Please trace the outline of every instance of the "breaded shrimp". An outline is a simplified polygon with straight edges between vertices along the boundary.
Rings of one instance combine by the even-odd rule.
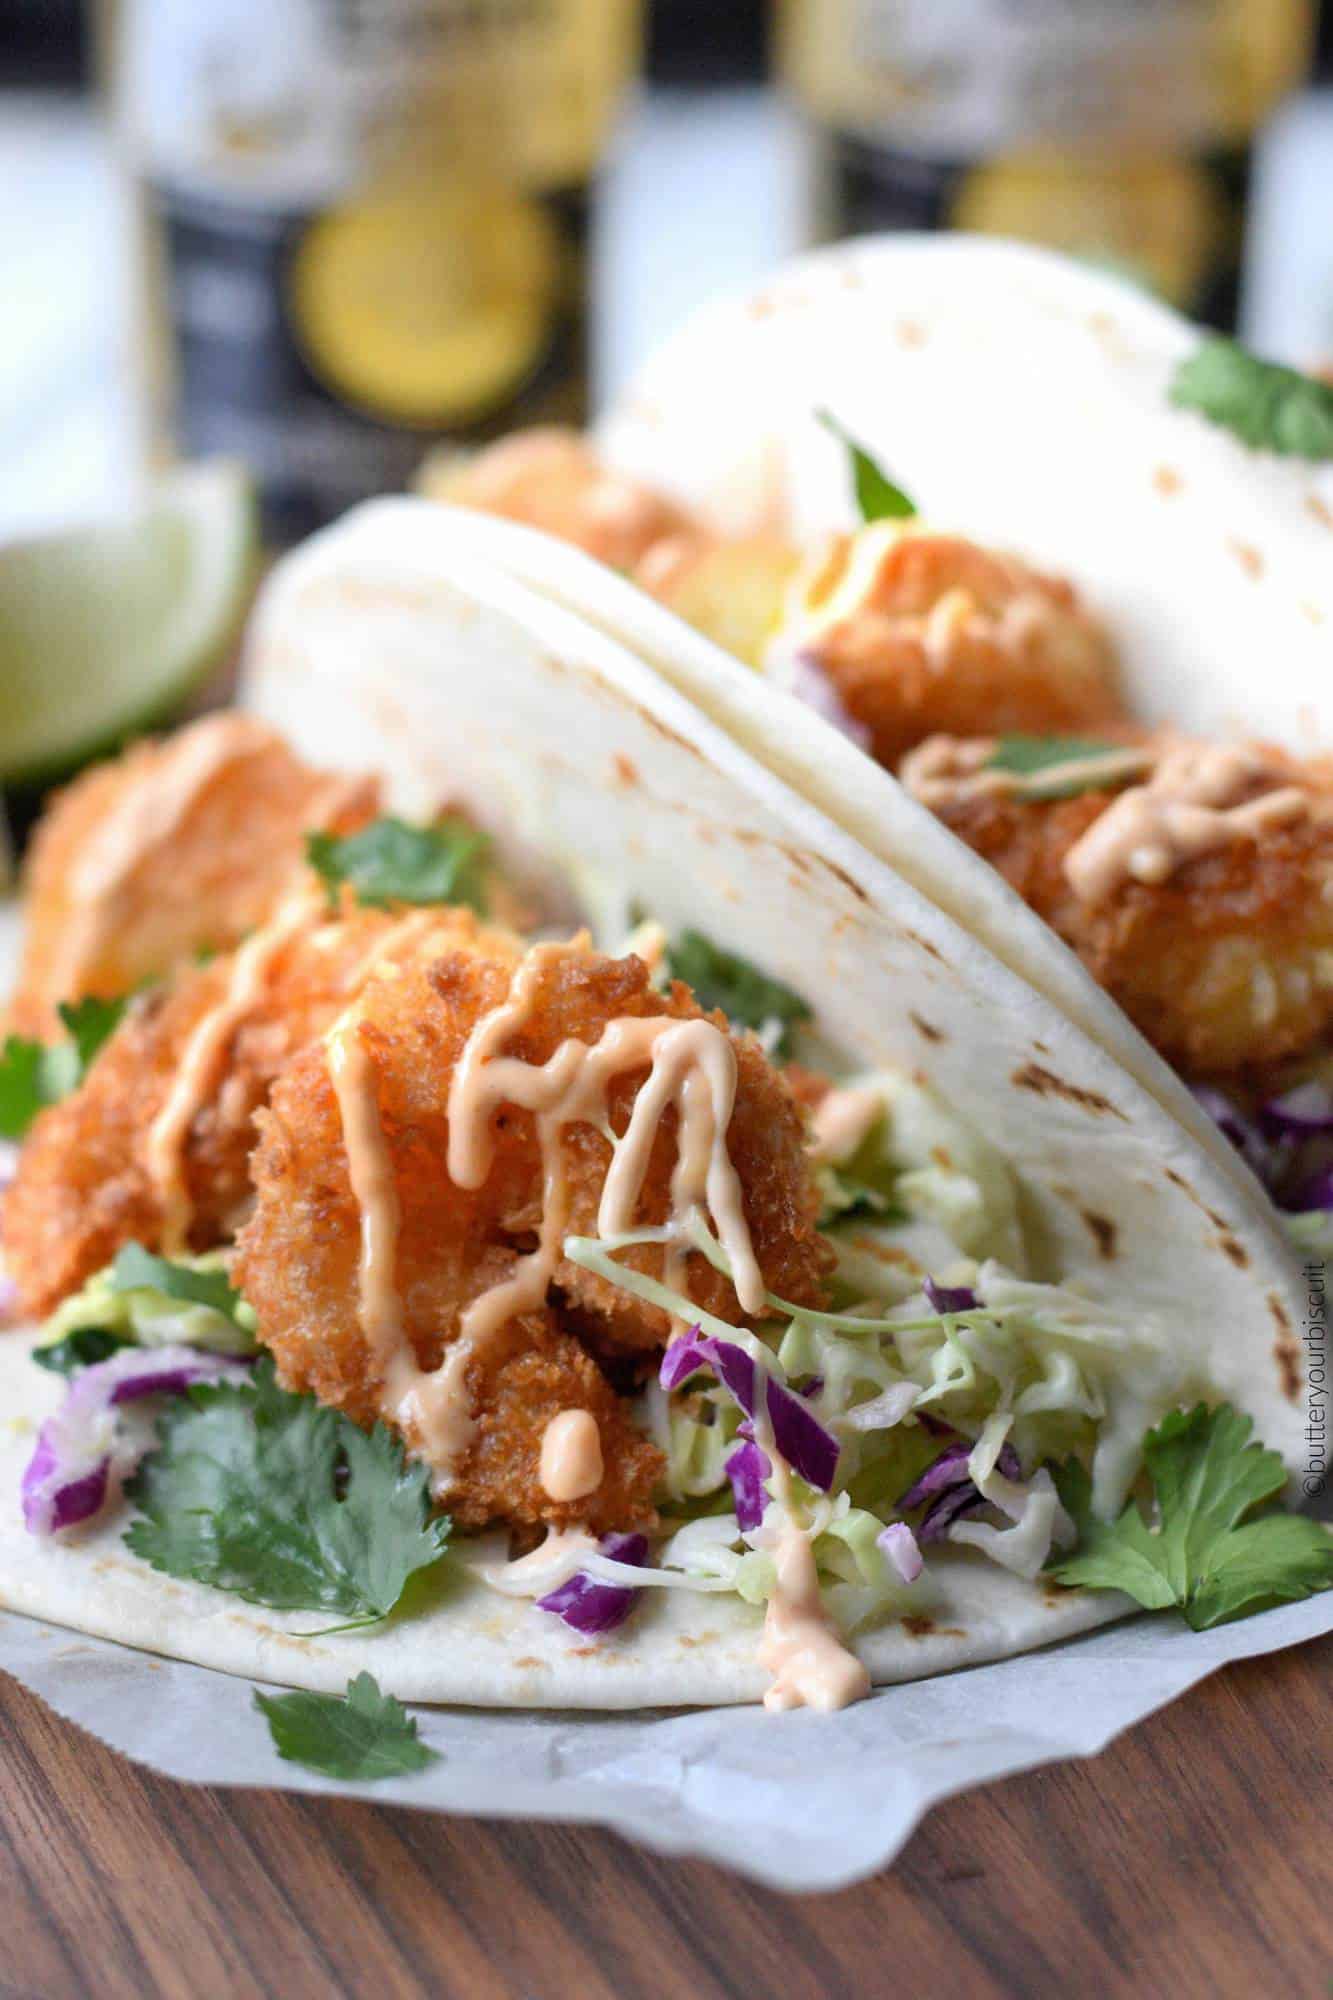
[[[517,963],[479,944],[445,952],[428,968],[368,987],[351,1027],[374,1079],[374,1114],[391,1172],[398,1219],[393,1281],[415,1365],[433,1371],[460,1335],[464,1312],[516,1271],[537,1245],[550,1188],[533,1112],[503,1101],[489,1119],[490,1161],[479,1186],[459,1186],[450,1175],[449,1101],[455,1072],[477,1024],[510,997]],[[363,1329],[358,1273],[363,1212],[353,1192],[343,1118],[326,1047],[312,1044],[286,1071],[260,1120],[261,1140],[251,1164],[257,1204],[239,1239],[235,1273],[288,1386],[309,1390],[363,1422],[383,1413],[384,1374]],[[815,1230],[816,1197],[805,1155],[802,1119],[781,1078],[752,1037],[733,1037],[738,1089],[725,1143],[743,1189],[744,1213],[760,1268],[770,1288],[800,1302],[820,1298],[829,1254]],[[683,985],[657,993],[639,959],[610,960],[576,944],[542,963],[526,1017],[504,1041],[503,1056],[537,1067],[573,1038],[591,1047],[614,1022],[663,1017],[726,1026],[721,1016],[704,1016]],[[529,1337],[526,1319],[466,1350],[466,1385],[479,1428],[469,1455],[458,1465],[448,1504],[463,1517],[563,1518],[534,1483],[541,1418],[516,1393],[502,1415],[521,1443],[492,1436],[493,1371],[514,1369]],[[667,1315],[554,1253],[544,1301],[602,1353],[653,1350],[668,1336]],[[561,1234],[596,1234],[598,1207],[612,1154],[606,1137],[590,1123],[570,1122],[559,1133],[557,1175],[567,1201]],[[668,1107],[652,1140],[637,1223],[661,1226],[670,1214],[678,1119]],[[691,1301],[734,1320],[740,1315],[732,1285],[698,1254],[689,1255],[684,1282]],[[650,1063],[646,1057],[609,1084],[606,1102],[611,1129],[623,1134]],[[516,1484],[478,1494],[473,1476],[481,1463],[512,1465]],[[651,1245],[623,1258],[639,1269],[661,1274],[663,1251]]]
[[[8,1025],[15,1031],[47,1038],[56,1030],[56,1004],[88,995],[120,996],[202,950],[226,950],[265,919],[302,872],[304,833],[317,829],[346,833],[375,817],[379,787],[374,780],[331,777],[303,766],[274,732],[251,717],[227,712],[207,718],[164,739],[141,742],[116,760],[93,767],[57,795],[36,832],[27,867],[28,906],[24,954]]]
[[[518,431],[469,459],[445,458],[426,462],[419,484],[427,497],[524,523],[575,545],[613,568],[629,571],[653,543],[688,526],[682,510],[648,488],[601,464],[578,432],[552,426]]]
[[[474,1438],[461,1463],[446,1505],[462,1526],[477,1527],[499,1518],[515,1524],[545,1523],[558,1528],[582,1524],[597,1533],[655,1525],[654,1491],[665,1467],[661,1452],[633,1422],[629,1407],[558,1313],[551,1310],[524,1315],[514,1326],[512,1343],[493,1363],[480,1365],[473,1374],[476,1424]],[[592,1492],[576,1500],[554,1500],[540,1482],[542,1436],[550,1420],[569,1410],[586,1410],[596,1421],[603,1468],[602,1480]]]
[[[1064,864],[1080,840],[1109,810],[1118,794],[1107,789],[1048,801],[979,794],[934,807],[949,826],[997,870],[1079,955],[1088,969],[1164,1056],[1191,1078],[1261,1072],[1316,1046],[1333,1029],[1333,790],[1293,758],[1264,750],[1276,781],[1303,784],[1312,792],[1308,814],[1188,860],[1159,883],[1124,878],[1106,897],[1092,901],[1075,893]]]
[[[172,984],[138,997],[74,1094],[40,1113],[21,1151],[16,1178],[5,1199],[2,1226],[5,1260],[27,1315],[42,1316],[131,1240],[162,1248],[169,1201],[153,1147],[154,1128],[180,1079],[195,1035],[234,997],[244,951],[265,948],[262,931],[257,946],[179,971]],[[180,1183],[186,1207],[188,1246],[210,1248],[228,1239],[249,1202],[248,1159],[254,1141],[253,1116],[291,1055],[324,1030],[373,971],[404,956],[477,930],[469,911],[388,912],[350,909],[331,915],[312,891],[308,905],[293,904],[297,928],[279,946],[249,1004],[241,1008],[189,1087],[179,1149]]]
[[[1093,729],[1123,716],[1110,641],[1067,582],[1040,574],[1014,557],[908,524],[886,521],[837,538],[807,563],[792,585],[779,642],[807,665],[824,672],[849,718],[868,732],[871,754],[888,767],[930,734],[1066,734]]]

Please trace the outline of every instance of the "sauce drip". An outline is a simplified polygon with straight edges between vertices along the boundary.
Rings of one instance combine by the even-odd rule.
[[[601,1485],[604,1475],[604,1465],[599,1428],[591,1412],[580,1408],[560,1411],[546,1426],[541,1443],[539,1475],[541,1485],[550,1498],[558,1502],[568,1502],[588,1496]]]
[[[777,1578],[769,1600],[758,1656],[760,1664],[775,1677],[764,1697],[764,1706],[771,1711],[785,1711],[802,1705],[827,1713],[863,1698],[870,1691],[869,1673],[861,1661],[844,1645],[823,1602],[809,1532],[790,1520],[782,1527],[775,1555]]]
[[[1071,786],[1090,789],[1114,785],[1150,772],[1157,753],[1144,747],[1110,747],[1096,754],[1078,755],[1029,773],[987,768],[999,745],[995,738],[963,739],[938,734],[927,739],[902,759],[897,775],[905,788],[933,810],[945,810],[982,797],[1009,797],[1035,799],[1056,797]]]
[[[1065,876],[1078,898],[1089,903],[1102,901],[1129,880],[1154,885],[1164,883],[1184,863],[1306,817],[1310,809],[1310,795],[1299,785],[1276,783],[1271,765],[1259,754],[1239,746],[1187,743],[1165,748],[1149,781],[1121,794],[1071,848],[1064,861]],[[1268,789],[1246,798],[1266,782]]]
[[[815,1165],[839,1165],[850,1159],[857,1151],[884,1111],[884,1102],[879,1093],[868,1087],[831,1088],[813,1109],[812,1118],[814,1138],[809,1157]]]
[[[227,990],[220,1002],[200,1019],[188,1040],[170,1090],[147,1135],[146,1164],[162,1210],[161,1242],[167,1256],[186,1250],[193,1211],[185,1175],[185,1144],[191,1124],[216,1075],[229,1038],[264,997],[271,969],[288,945],[320,919],[322,900],[307,890],[281,909],[271,923],[252,935],[236,954]]]
[[[563,956],[587,950],[586,935],[568,943],[542,943],[531,948],[515,973],[507,999],[478,1020],[454,1069],[448,1100],[448,1174],[457,1187],[480,1189],[493,1161],[492,1114],[506,1104],[534,1113],[543,1171],[543,1209],[537,1247],[519,1259],[510,1276],[478,1295],[461,1315],[459,1335],[434,1372],[416,1366],[394,1275],[400,1208],[376,1100],[373,1069],[349,1013],[329,1037],[329,1061],[340,1108],[353,1191],[361,1211],[360,1307],[362,1324],[381,1369],[383,1409],[437,1472],[436,1491],[446,1491],[459,1458],[474,1433],[468,1374],[471,1363],[500,1338],[514,1317],[543,1307],[567,1231],[570,1200],[560,1133],[571,1123],[587,1123],[610,1136],[607,1092],[616,1077],[650,1064],[603,1186],[597,1228],[604,1238],[631,1229],[660,1119],[670,1105],[677,1109],[677,1157],[672,1177],[667,1270],[690,1254],[689,1223],[707,1205],[731,1265],[738,1298],[747,1314],[763,1309],[764,1289],[743,1211],[742,1190],[724,1143],[736,1090],[736,1055],[727,1035],[707,1021],[625,1017],[609,1023],[594,1047],[570,1037],[540,1066],[502,1054],[506,1043],[528,1021],[544,970]]]

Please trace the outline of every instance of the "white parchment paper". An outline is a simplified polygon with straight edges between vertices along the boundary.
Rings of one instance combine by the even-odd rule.
[[[177,1780],[338,1794],[441,1811],[601,1824],[662,1852],[701,1855],[786,1890],[829,1890],[857,1881],[893,1860],[928,1807],[947,1795],[1063,1757],[1087,1756],[1226,1662],[1273,1651],[1333,1631],[1333,1593],[1199,1635],[1173,1615],[1131,1620],[1055,1648],[923,1682],[890,1687],[838,1715],[770,1715],[757,1708],[609,1716],[419,1709],[421,1734],[442,1759],[421,1774],[366,1786],[338,1785],[278,1759],[247,1680],[145,1655],[34,1620],[0,1612],[0,1667],[110,1746]]]
[[[829,1890],[855,1882],[891,1862],[929,1806],[953,1793],[1064,1757],[1087,1756],[1228,1661],[1271,1652],[1333,1631],[1332,1593],[1204,1634],[1193,1634],[1174,1615],[1134,1619],[1042,1651],[933,1679],[883,1688],[862,1704],[827,1718],[802,1711],[775,1717],[755,1708],[607,1715],[449,1709],[418,1709],[421,1733],[442,1761],[411,1777],[360,1786],[337,1784],[278,1759],[246,1679],[149,1655],[0,1609],[0,1668],[116,1750],[176,1780],[352,1796],[431,1810],[604,1825],[661,1852],[699,1855],[786,1890]],[[15,948],[13,907],[0,906],[0,985]]]

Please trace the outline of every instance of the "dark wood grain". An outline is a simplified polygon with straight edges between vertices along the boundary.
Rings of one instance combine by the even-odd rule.
[[[1052,1767],[947,1804],[928,1819],[894,1870],[844,1894],[785,1899],[702,1864],[659,1860],[598,1831],[448,1819],[361,1804],[181,1787],[146,1775],[58,1719],[10,1680],[0,1681],[0,1995],[5,2000],[141,2000],[151,1995],[210,2000],[515,1996],[513,2000],[828,2000],[844,1995],[1010,1996],[1015,2000],[1071,1995],[1324,1996],[1329,1990],[1332,1640],[1228,1670],[1088,1764]]]

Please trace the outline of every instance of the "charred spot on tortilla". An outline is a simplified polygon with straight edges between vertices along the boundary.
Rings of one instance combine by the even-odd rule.
[[[1244,1270],[1250,1266],[1250,1256],[1231,1230],[1224,1228],[1219,1233],[1217,1238],[1218,1246],[1236,1267]]]
[[[1027,1063],[1012,1073],[1011,1080],[1016,1087],[1028,1090],[1039,1096],[1054,1096],[1099,1116],[1112,1116],[1125,1123],[1129,1122],[1125,1113],[1102,1094],[1068,1082],[1041,1064]]]
[[[940,964],[946,964],[944,956],[934,944],[910,928],[904,928],[903,935],[922,952]]]
[[[1322,525],[1333,531],[1333,509],[1317,494],[1312,493],[1306,496],[1305,504],[1307,512]]]
[[[925,1614],[907,1613],[901,1618],[900,1622],[905,1632],[911,1637],[918,1638],[928,1636],[936,1630],[935,1621]]]
[[[1230,551],[1247,575],[1256,581],[1263,576],[1266,566],[1264,557],[1253,545],[1233,538],[1228,544]]]
[[[1099,1257],[1105,1261],[1113,1260],[1116,1254],[1118,1233],[1116,1224],[1109,1218],[1093,1211],[1084,1209],[1079,1212],[1094,1242]]]
[[[637,767],[631,758],[620,751],[613,755],[612,763],[617,781],[627,790],[640,783],[640,775]]]
[[[1286,1400],[1294,1404],[1299,1400],[1302,1388],[1301,1349],[1281,1300],[1276,1293],[1269,1293],[1267,1302],[1277,1330],[1277,1336],[1272,1349],[1273,1358],[1277,1365],[1282,1392]]]
[[[921,1036],[933,1044],[943,1044],[948,1038],[944,1031],[933,1025],[916,1012],[908,1009],[908,1017]]]

